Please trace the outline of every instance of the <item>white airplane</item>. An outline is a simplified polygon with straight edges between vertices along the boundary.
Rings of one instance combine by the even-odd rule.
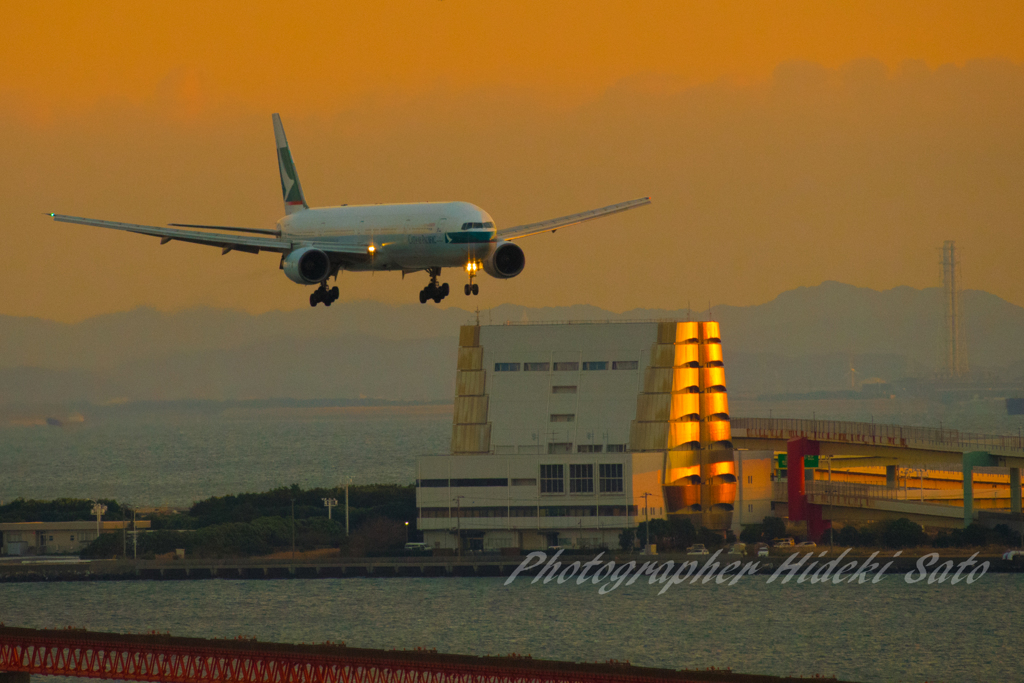
[[[278,113],[272,115],[286,213],[273,230],[175,223],[169,228],[83,218],[49,213],[55,221],[103,227],[159,237],[162,245],[174,240],[220,247],[223,255],[233,251],[252,253],[267,251],[281,253],[280,267],[288,278],[301,285],[319,285],[309,298],[311,307],[321,303],[329,306],[340,297],[338,287],[328,288],[327,281],[342,271],[401,271],[403,275],[424,270],[431,279],[418,296],[423,304],[430,298],[437,304],[449,294],[449,284],[437,284],[442,268],[465,268],[469,281],[464,288],[465,295],[478,294],[480,286],[472,281],[481,269],[494,278],[504,279],[519,276],[525,265],[524,251],[513,241],[649,204],[650,198],[642,198],[555,219],[497,230],[491,215],[475,205],[463,202],[360,205],[308,208]],[[238,234],[223,234],[206,230],[220,230]]]

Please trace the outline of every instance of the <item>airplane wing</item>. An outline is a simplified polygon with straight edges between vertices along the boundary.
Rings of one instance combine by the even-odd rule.
[[[51,213],[50,215],[55,221],[101,227],[160,237],[162,245],[173,240],[219,247],[224,254],[233,251],[256,253],[263,251],[285,253],[300,245],[279,237],[264,237],[245,235],[232,235],[164,227],[151,226],[83,218]],[[302,239],[301,246],[311,246],[332,254],[358,256],[366,256],[370,253],[365,245],[344,245],[331,242],[312,242]]]
[[[523,225],[497,230],[497,237],[509,241],[545,232],[552,232],[560,228],[639,207],[652,203],[649,197],[637,199],[563,217],[532,224]]]

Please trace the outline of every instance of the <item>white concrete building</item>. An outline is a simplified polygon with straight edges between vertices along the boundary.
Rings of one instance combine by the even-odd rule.
[[[582,323],[560,324],[512,324],[461,328],[451,455],[421,457],[418,461],[418,524],[427,544],[437,547],[476,549],[618,546],[620,532],[650,518],[692,514],[693,525],[724,529],[731,527],[737,495],[737,466],[731,446],[727,394],[717,322]],[[754,457],[743,461],[751,484],[742,516],[770,514],[770,454],[763,454],[763,465]]]
[[[95,540],[99,533],[120,533],[131,526],[132,522],[118,521],[89,521],[31,522],[5,523],[0,524],[0,554],[13,556],[37,554],[53,554],[78,552]],[[149,529],[151,524],[150,520],[140,520],[136,522],[137,529]]]

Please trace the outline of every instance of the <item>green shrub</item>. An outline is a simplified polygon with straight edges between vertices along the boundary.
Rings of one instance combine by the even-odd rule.
[[[743,527],[740,536],[740,541],[750,544],[758,542],[763,538],[763,529],[762,525],[756,524],[754,525],[747,525]]]
[[[905,517],[883,523],[881,531],[881,539],[885,547],[897,549],[920,546],[925,544],[928,538],[922,527],[918,524]]]
[[[861,545],[861,537],[857,528],[851,525],[847,525],[835,532],[835,543],[841,546],[848,547],[855,547]]]
[[[766,542],[771,542],[774,538],[786,537],[786,530],[784,521],[780,518],[772,516],[766,516],[763,520],[761,525],[762,531],[762,539]]]

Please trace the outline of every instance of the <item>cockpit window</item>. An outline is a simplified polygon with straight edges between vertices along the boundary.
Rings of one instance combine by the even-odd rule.
[[[468,230],[493,229],[494,227],[494,223],[490,221],[486,222],[467,222],[462,225],[462,230]]]

